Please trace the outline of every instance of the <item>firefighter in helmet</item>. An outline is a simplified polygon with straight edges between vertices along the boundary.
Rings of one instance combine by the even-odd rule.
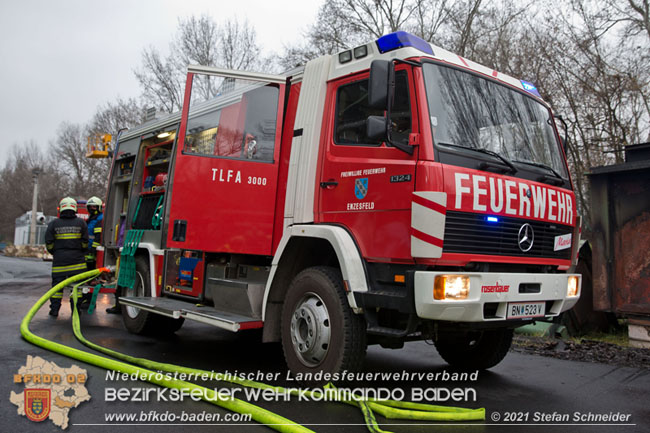
[[[83,219],[76,217],[77,207],[77,201],[70,197],[65,197],[59,203],[59,217],[48,225],[45,235],[46,248],[53,257],[52,268],[52,287],[68,278],[87,270],[85,258],[89,240],[87,226]],[[59,311],[63,294],[63,288],[52,296],[50,300],[50,315],[56,317]]]
[[[87,222],[89,237],[88,249],[86,255],[86,261],[88,270],[92,270],[96,268],[96,249],[101,243],[103,217],[102,208],[102,200],[95,196],[93,196],[87,200],[86,207],[88,211],[89,215]]]
[[[93,196],[87,200],[86,207],[89,214],[88,222],[89,240],[88,250],[86,254],[86,261],[88,270],[96,269],[96,250],[101,244],[102,236],[103,214],[102,209],[103,203],[101,199],[95,196]],[[107,312],[112,313],[119,313],[120,309],[116,299],[116,305],[107,309]]]

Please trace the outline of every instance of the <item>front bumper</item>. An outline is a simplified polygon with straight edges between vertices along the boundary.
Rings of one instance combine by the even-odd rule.
[[[459,273],[419,271],[414,274],[414,297],[416,312],[419,318],[425,319],[460,322],[482,322],[503,321],[507,319],[508,304],[516,302],[546,302],[545,314],[542,318],[552,318],[573,307],[578,300],[581,292],[581,276],[577,274],[538,274],[516,273]],[[463,300],[434,300],[434,280],[437,275],[467,275],[470,279],[469,295]],[[567,296],[568,277],[578,276],[578,296],[572,297]],[[531,288],[536,292],[530,294]]]

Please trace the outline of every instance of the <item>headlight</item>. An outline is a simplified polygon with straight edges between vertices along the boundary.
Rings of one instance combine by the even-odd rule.
[[[568,279],[567,292],[567,296],[570,297],[575,297],[579,296],[579,278],[576,276],[569,276]]]
[[[469,276],[459,275],[439,275],[435,277],[434,284],[434,300],[460,300],[467,299],[469,294],[470,282]]]

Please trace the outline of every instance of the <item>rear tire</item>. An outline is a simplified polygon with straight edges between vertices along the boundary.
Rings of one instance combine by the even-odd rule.
[[[479,370],[488,369],[495,366],[501,362],[507,354],[512,342],[513,334],[513,329],[495,329],[497,330],[471,331],[463,333],[453,333],[449,335],[442,336],[439,340],[435,341],[435,347],[442,358],[450,365],[465,370]]]
[[[127,305],[121,304],[123,322],[128,331],[135,334],[164,335],[173,333],[180,329],[184,322],[184,318],[175,319],[167,317]],[[121,297],[151,297],[150,276],[150,271],[148,262],[144,256],[135,256],[136,272],[136,277],[134,285],[132,289],[126,288],[122,288]]]
[[[366,340],[365,321],[362,316],[354,314],[349,306],[344,288],[340,271],[330,267],[313,267],[302,271],[293,280],[288,290],[282,310],[281,331],[283,351],[288,367],[293,374],[315,373],[320,371],[332,373],[344,371],[357,371],[361,369],[365,356],[367,344]]]

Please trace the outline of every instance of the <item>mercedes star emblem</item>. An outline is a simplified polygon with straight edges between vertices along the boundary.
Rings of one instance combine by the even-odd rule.
[[[534,239],[534,233],[533,229],[531,225],[525,222],[520,228],[518,234],[518,243],[519,247],[522,252],[526,252],[530,251],[533,245]]]

